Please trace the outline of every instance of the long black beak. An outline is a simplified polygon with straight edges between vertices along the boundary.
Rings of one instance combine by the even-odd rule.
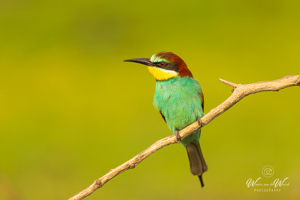
[[[153,64],[154,63],[150,62],[150,59],[146,58],[135,58],[131,59],[123,60],[126,62],[133,62],[138,63],[149,66],[152,66]]]

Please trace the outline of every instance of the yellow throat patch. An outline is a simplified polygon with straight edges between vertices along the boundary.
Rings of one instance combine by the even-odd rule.
[[[173,78],[179,75],[178,74],[178,73],[174,71],[170,70],[160,69],[162,68],[152,67],[148,66],[148,69],[151,74],[152,74],[155,79],[160,81],[165,80],[169,80],[167,79]]]

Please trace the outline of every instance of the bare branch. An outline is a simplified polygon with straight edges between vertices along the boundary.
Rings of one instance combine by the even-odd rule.
[[[137,165],[146,158],[158,150],[162,148],[171,144],[178,143],[183,139],[198,129],[208,124],[215,118],[227,110],[247,95],[265,91],[278,91],[287,87],[296,86],[300,86],[300,75],[295,76],[286,76],[280,79],[271,81],[260,82],[249,84],[237,84],[221,79],[220,81],[234,88],[232,95],[220,105],[213,109],[199,120],[191,124],[179,132],[180,140],[177,139],[175,135],[168,136],[156,142],[152,145],[131,159],[116,168],[111,170],[105,175],[98,179],[90,186],[69,199],[70,200],[80,200],[86,197],[91,194],[96,190],[101,187],[110,180],[119,174],[129,169],[133,169]]]
[[[234,88],[236,88],[238,85],[232,82],[227,81],[223,79],[219,78],[219,80],[225,84],[226,84],[233,87]]]

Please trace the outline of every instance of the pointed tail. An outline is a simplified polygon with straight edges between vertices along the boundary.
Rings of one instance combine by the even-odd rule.
[[[200,145],[196,145],[192,143],[191,143],[186,147],[189,159],[190,165],[190,170],[193,175],[198,175],[202,188],[204,185],[202,177],[202,174],[208,170],[208,168],[205,161],[201,150]]]

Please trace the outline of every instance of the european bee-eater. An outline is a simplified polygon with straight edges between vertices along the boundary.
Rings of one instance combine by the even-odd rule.
[[[154,97],[154,106],[159,110],[161,115],[173,133],[179,137],[178,132],[203,116],[204,100],[201,87],[197,81],[193,78],[192,74],[183,60],[178,56],[171,52],[161,52],[152,56],[150,59],[146,58],[137,58],[124,60],[128,62],[136,62],[147,66],[149,71],[156,80],[156,87]],[[199,129],[182,140],[181,143],[186,149],[188,154],[190,165],[190,170],[192,174],[198,176],[202,187],[204,186],[202,174],[208,170],[206,163],[202,154],[199,141],[201,129]]]

